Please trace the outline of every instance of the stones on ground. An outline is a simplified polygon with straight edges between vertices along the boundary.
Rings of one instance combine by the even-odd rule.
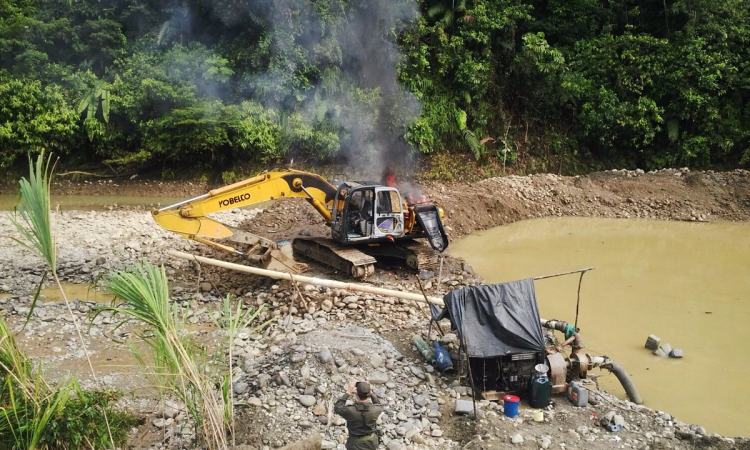
[[[551,446],[552,442],[551,438],[548,436],[542,436],[537,439],[537,443],[541,449],[547,449]]]
[[[248,389],[250,385],[246,382],[242,381],[238,381],[233,384],[233,387],[235,394],[240,395],[244,394]]]
[[[328,362],[332,359],[332,354],[330,350],[326,348],[323,348],[318,354],[318,359],[320,362],[324,364]]]
[[[161,429],[161,428],[165,428],[171,425],[174,421],[172,418],[160,418],[156,419],[152,422],[155,427]]]
[[[390,440],[386,446],[387,450],[401,450],[404,446],[402,443],[396,440]]]
[[[310,395],[300,395],[298,399],[301,404],[306,407],[310,407],[316,404],[316,399],[314,396]]]
[[[653,354],[660,357],[664,357],[668,355],[660,348],[657,348],[657,349],[653,351]]]
[[[517,433],[511,436],[511,442],[514,444],[521,444],[524,442],[524,438],[523,437],[520,433]]]
[[[646,349],[654,351],[658,349],[660,344],[661,340],[658,336],[651,334],[647,339],[645,346]]]
[[[670,344],[666,343],[660,346],[660,348],[665,355],[668,355],[672,350],[672,348]]]
[[[613,410],[611,410],[601,417],[600,422],[601,426],[604,427],[611,423],[617,413]]]
[[[177,403],[169,400],[165,402],[165,407],[163,413],[163,418],[176,418],[180,412],[180,411],[185,410]]]
[[[669,354],[669,357],[674,358],[683,358],[683,350],[678,348],[674,348]]]
[[[380,371],[374,371],[369,373],[367,380],[373,385],[381,385],[387,383],[389,380],[389,375],[387,372],[378,370]]]
[[[372,355],[370,359],[370,363],[374,368],[378,368],[382,366],[384,361],[383,357],[377,353]]]
[[[425,439],[424,438],[421,434],[420,430],[416,428],[414,428],[406,432],[406,439],[410,440],[415,443],[417,444],[421,444],[425,443]]]
[[[458,414],[468,414],[473,413],[474,408],[473,407],[473,402],[469,400],[465,400],[457,399],[455,405],[454,412]]]
[[[441,337],[440,342],[440,343],[445,344],[456,344],[458,341],[456,334],[452,333],[448,333]]]
[[[319,416],[325,415],[327,413],[327,409],[325,405],[319,404],[317,404],[313,409],[312,411],[314,415]]]

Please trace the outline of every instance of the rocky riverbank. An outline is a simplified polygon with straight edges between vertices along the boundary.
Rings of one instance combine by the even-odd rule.
[[[59,274],[70,283],[90,283],[143,258],[167,267],[174,302],[186,310],[193,335],[214,347],[223,337],[214,324],[221,298],[231,292],[253,306],[265,305],[264,319],[277,319],[263,331],[242,333],[236,342],[234,390],[239,399],[236,442],[246,448],[275,449],[316,430],[323,435],[325,449],[343,447],[346,426],[330,409],[348,380],[368,378],[387,405],[382,421],[384,448],[391,450],[433,448],[460,449],[533,448],[750,448],[749,440],[709,435],[698,425],[685,424],[667,414],[619,400],[603,392],[596,392],[597,406],[576,409],[563,396],[556,396],[542,423],[530,421],[530,410],[522,406],[519,418],[507,419],[497,403],[478,402],[479,421],[454,413],[455,400],[467,398],[468,388],[457,384],[455,379],[435,372],[410,345],[412,335],[426,333],[427,314],[424,308],[410,301],[277,282],[168,258],[165,253],[168,248],[219,256],[156,226],[145,209],[113,207],[106,211],[61,211],[51,214],[58,245]],[[549,175],[497,178],[470,185],[427,183],[424,192],[444,207],[452,237],[530,217],[573,215],[707,221],[750,219],[750,172],[715,173],[673,170],[647,174],[621,171],[572,178]],[[60,302],[40,303],[25,329],[21,329],[42,270],[40,261],[8,239],[0,247],[0,312],[18,333],[19,343],[55,377],[71,372],[89,384],[88,367],[65,306]],[[123,404],[144,416],[144,424],[132,434],[132,448],[186,447],[195,433],[178,404],[159,401],[126,346],[135,331],[134,327],[115,328],[117,321],[104,313],[96,318],[84,335],[100,380],[129,394]],[[222,213],[220,219],[277,240],[290,239],[301,232],[321,234],[327,231],[320,217],[305,202],[279,201],[262,212],[240,210]],[[111,195],[175,195],[173,183],[101,183],[78,184],[62,183],[54,189],[81,194],[105,192]],[[429,295],[482,282],[466,263],[448,257],[442,273],[424,273],[421,282]],[[390,267],[383,267],[368,282],[384,287],[415,292],[421,291],[415,275]],[[599,425],[599,419],[614,410],[626,424],[621,432],[608,432]],[[76,318],[87,324],[93,303],[79,297],[72,302]],[[192,184],[178,188],[186,197],[204,192],[205,186]],[[313,275],[337,278],[337,274],[313,267]],[[12,230],[6,214],[1,214],[0,229]],[[442,339],[450,347],[454,335]]]

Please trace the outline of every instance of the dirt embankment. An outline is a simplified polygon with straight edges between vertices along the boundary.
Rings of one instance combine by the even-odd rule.
[[[315,430],[324,435],[326,448],[342,448],[347,436],[343,422],[330,412],[330,403],[350,377],[377,380],[377,393],[389,402],[382,420],[385,447],[391,450],[460,449],[539,448],[716,448],[750,448],[750,440],[709,436],[700,426],[681,423],[670,415],[619,401],[605,393],[597,394],[600,406],[575,409],[561,396],[546,410],[544,423],[532,423],[529,409],[523,409],[519,419],[506,419],[497,403],[480,402],[480,421],[453,414],[454,401],[467,395],[467,388],[435,372],[409,344],[411,336],[426,331],[426,312],[412,302],[305,286],[301,287],[165,258],[164,250],[174,248],[202,253],[203,248],[156,227],[143,208],[118,207],[106,212],[63,211],[52,216],[59,244],[58,267],[64,279],[84,283],[143,258],[166,265],[172,286],[171,299],[188,312],[189,322],[206,341],[222,339],[212,320],[223,296],[232,291],[248,304],[267,307],[263,317],[279,319],[261,333],[247,333],[237,341],[234,391],[242,404],[237,441],[251,448],[271,450]],[[495,178],[476,183],[426,183],[422,191],[444,208],[451,238],[526,218],[550,216],[588,216],[706,221],[721,220],[750,220],[750,172],[740,170],[724,173],[667,170],[656,173],[613,171],[572,178],[549,175]],[[61,303],[40,303],[27,328],[20,331],[31,300],[31,291],[41,272],[39,261],[23,256],[13,244],[0,246],[0,314],[14,327],[25,350],[61,374],[68,370],[85,379],[87,363],[64,307]],[[137,388],[146,382],[123,345],[132,331],[114,328],[117,322],[102,314],[84,336],[101,378],[113,387],[127,388],[137,398],[124,405],[140,412],[146,420],[132,440],[134,448],[189,448],[195,433],[177,405],[153,402],[153,392]],[[306,203],[287,198],[258,213],[242,211],[225,212],[222,219],[275,240],[290,239],[302,232],[323,236],[328,230],[320,216]],[[208,191],[204,183],[135,182],[56,183],[53,194],[191,197]],[[444,291],[482,282],[464,262],[448,258],[441,280],[434,274],[421,281],[430,294],[440,282]],[[367,282],[394,289],[420,292],[415,275],[386,266]],[[621,433],[608,433],[591,417],[612,411],[617,411],[628,425]],[[93,304],[75,299],[75,313],[84,321]],[[328,271],[313,268],[313,276],[337,277]],[[0,217],[2,227],[10,225]]]
[[[577,216],[698,221],[713,221],[718,220],[741,221],[750,220],[750,172],[742,170],[724,173],[706,172],[692,172],[685,170],[666,170],[645,174],[640,171],[615,171],[596,173],[587,176],[571,177],[544,174],[522,177],[514,176],[490,179],[471,185],[457,183],[429,184],[425,187],[426,194],[445,209],[448,224],[455,238],[484,229],[529,218],[555,216]]]
[[[600,172],[585,176],[567,177],[550,174],[498,177],[471,184],[456,182],[443,183],[431,182],[422,185],[422,191],[428,199],[436,202],[444,209],[447,229],[451,239],[456,239],[477,231],[529,218],[556,216],[571,216],[698,221],[750,221],[750,171],[740,170],[723,173],[668,169],[657,172],[625,171]],[[290,199],[278,202],[244,226],[252,231],[273,239],[291,239],[303,229],[315,235],[324,235],[328,230],[322,218],[306,203]]]

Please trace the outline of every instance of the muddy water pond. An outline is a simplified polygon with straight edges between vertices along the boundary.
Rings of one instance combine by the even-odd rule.
[[[69,196],[67,195],[52,195],[50,201],[52,209],[59,207],[64,210],[104,210],[113,205],[124,206],[142,206],[161,207],[173,204],[183,200],[185,198],[167,197],[150,197],[128,196],[106,196],[84,195]],[[0,195],[0,210],[12,210],[15,206],[18,199],[16,195]]]
[[[587,352],[597,355],[607,355],[619,362],[630,374],[646,405],[672,414],[679,420],[704,426],[708,431],[730,436],[750,436],[750,420],[747,415],[750,398],[750,361],[746,350],[750,340],[750,224],[740,223],[699,223],[580,218],[553,218],[524,221],[477,233],[459,240],[449,250],[452,255],[463,257],[488,282],[494,283],[544,275],[592,266],[596,269],[584,275],[580,297],[579,325]],[[578,274],[535,281],[541,317],[575,322]],[[659,358],[643,347],[650,333],[659,336],[663,342],[684,350],[684,359]],[[596,369],[601,386],[622,398],[627,398],[614,375]]]
[[[90,285],[62,282],[62,288],[68,301],[72,301],[76,299],[87,302],[92,302],[104,304],[112,301],[114,297],[110,292]],[[44,303],[60,302],[64,302],[65,299],[56,285],[41,290],[39,300]]]

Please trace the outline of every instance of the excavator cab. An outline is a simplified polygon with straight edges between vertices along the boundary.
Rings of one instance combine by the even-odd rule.
[[[332,237],[342,244],[351,244],[365,242],[394,241],[404,235],[404,215],[401,198],[397,189],[389,187],[373,185],[364,185],[357,183],[342,183],[339,187],[333,204],[332,219]]]

